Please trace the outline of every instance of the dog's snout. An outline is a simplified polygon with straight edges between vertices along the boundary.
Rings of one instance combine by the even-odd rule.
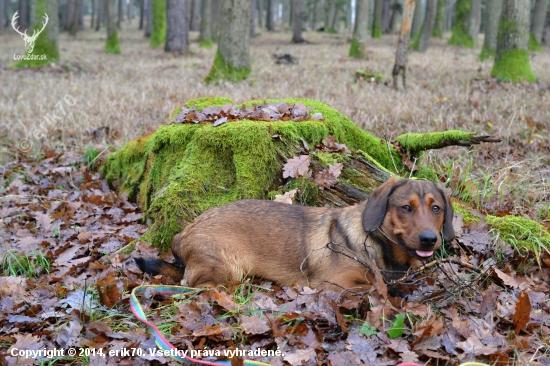
[[[436,243],[438,238],[436,233],[435,233],[431,231],[423,231],[419,236],[420,242],[422,246],[427,247],[433,247]]]

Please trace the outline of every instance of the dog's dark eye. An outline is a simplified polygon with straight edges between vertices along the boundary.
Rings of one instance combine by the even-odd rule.
[[[435,205],[433,206],[432,207],[432,212],[437,213],[441,211],[441,208],[439,206]]]
[[[405,205],[401,207],[404,212],[411,212],[412,210],[411,206],[407,205]]]

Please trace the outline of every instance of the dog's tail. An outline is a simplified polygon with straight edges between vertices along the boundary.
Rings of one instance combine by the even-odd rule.
[[[154,259],[134,258],[137,265],[142,272],[153,275],[159,275],[159,274],[170,277],[174,281],[178,283],[183,279],[184,274],[185,270],[185,266],[181,260],[176,259],[176,263],[174,264],[169,263],[160,259]]]

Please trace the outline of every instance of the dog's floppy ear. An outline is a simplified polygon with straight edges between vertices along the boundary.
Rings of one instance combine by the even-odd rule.
[[[365,207],[362,218],[363,218],[363,227],[366,232],[373,232],[382,224],[387,210],[387,205],[388,199],[395,187],[395,185],[400,179],[393,177],[387,181],[373,191],[370,196]]]
[[[441,184],[438,184],[438,190],[443,198],[446,206],[445,213],[443,228],[443,236],[445,243],[449,243],[453,241],[455,237],[455,233],[453,227],[452,222],[454,215],[454,211],[453,206],[451,201],[446,194],[445,189]]]

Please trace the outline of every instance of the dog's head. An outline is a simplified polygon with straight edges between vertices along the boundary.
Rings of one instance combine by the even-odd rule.
[[[426,181],[420,181],[392,178],[372,192],[363,214],[363,227],[368,232],[382,231],[382,235],[388,238],[401,252],[406,251],[407,255],[421,260],[431,257],[434,251],[442,245],[441,232],[445,241],[449,242],[453,240],[455,235],[452,224],[453,214],[453,208],[451,203],[447,198],[442,185]]]

